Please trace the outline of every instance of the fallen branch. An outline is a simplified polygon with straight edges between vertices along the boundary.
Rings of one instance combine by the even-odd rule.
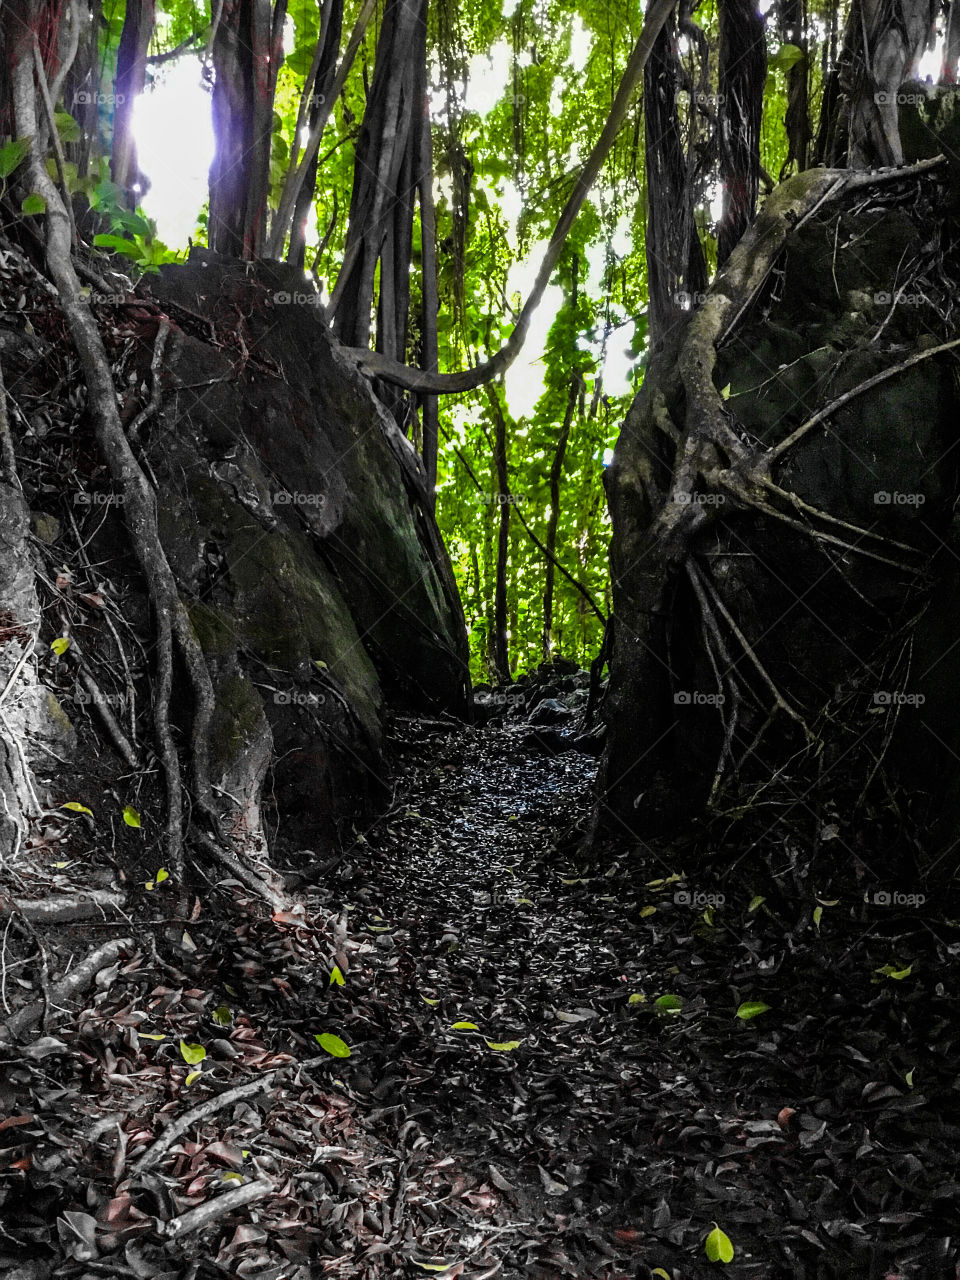
[[[276,1069],[256,1079],[230,1089],[194,1107],[167,1126],[163,1132],[143,1154],[134,1167],[134,1172],[138,1174],[154,1166],[177,1140],[194,1125],[200,1123],[238,1101],[269,1090],[277,1074]]]
[[[216,1196],[205,1204],[197,1207],[177,1217],[158,1223],[158,1233],[167,1239],[174,1239],[201,1229],[239,1208],[263,1198],[274,1191],[273,1183],[263,1179],[258,1179]]]
[[[18,914],[30,922],[44,925],[69,922],[102,916],[104,909],[122,907],[125,901],[124,893],[91,889],[68,895],[58,895],[36,900],[13,898],[0,894],[0,915]]]
[[[132,937],[124,937],[107,943],[89,954],[78,966],[50,988],[47,1002],[41,1000],[35,1001],[20,1010],[5,1022],[0,1030],[0,1036],[6,1040],[14,1040],[24,1031],[34,1026],[41,1018],[47,1005],[60,1006],[79,991],[85,989],[103,969],[109,967],[123,950],[134,945]]]

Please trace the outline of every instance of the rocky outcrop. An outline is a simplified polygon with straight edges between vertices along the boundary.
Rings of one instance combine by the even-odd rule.
[[[299,273],[279,265],[234,263],[204,254],[146,279],[136,297],[91,294],[121,394],[121,410],[142,466],[156,487],[160,537],[213,680],[215,703],[209,740],[211,781],[228,828],[248,852],[263,854],[268,844],[317,850],[336,841],[346,824],[374,811],[390,793],[382,749],[386,706],[470,716],[467,638],[452,574],[425,495],[422,467],[407,440],[329,335],[316,300]],[[89,439],[79,391],[35,433],[20,431],[26,500],[48,537],[33,539],[38,562],[69,561],[76,569],[61,585],[77,643],[46,674],[47,686],[76,708],[80,649],[141,764],[149,766],[152,728],[139,714],[150,705],[152,633],[146,598],[129,549],[122,508]],[[7,369],[17,380],[19,396],[47,398],[59,372],[51,335],[57,326],[55,304],[44,300],[49,313],[30,336],[15,320],[7,325]],[[116,737],[79,712],[86,740],[98,739],[97,790],[123,767]],[[176,740],[183,745],[194,709],[185,678],[175,684],[171,709]],[[83,794],[84,760],[73,758],[70,794]],[[57,452],[68,450],[73,466],[55,477]],[[48,650],[54,618],[45,624],[39,647]]]
[[[656,357],[624,428],[608,480],[612,515],[615,624],[601,808],[615,827],[653,836],[718,811],[743,815],[754,804],[768,814],[829,811],[883,813],[882,840],[940,826],[945,838],[959,810],[960,669],[954,620],[958,561],[956,421],[960,412],[955,353],[954,284],[958,265],[943,215],[953,179],[944,168],[910,178],[860,176],[855,191],[804,216],[764,273],[761,242],[745,244],[702,308],[715,314],[733,296],[735,319],[702,354],[682,334]],[[693,473],[678,460],[703,425],[690,418],[690,393],[707,368],[721,406]],[[673,576],[650,587],[658,568],[643,535],[653,523],[684,536],[660,541],[673,558]],[[740,298],[738,280],[754,281]],[[803,174],[809,185],[830,179]]]

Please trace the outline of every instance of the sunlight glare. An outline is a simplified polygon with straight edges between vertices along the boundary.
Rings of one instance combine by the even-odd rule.
[[[156,221],[159,237],[172,248],[183,248],[196,226],[197,215],[207,196],[209,168],[213,158],[214,146],[210,95],[202,85],[199,59],[187,56],[159,69],[152,85],[136,100],[133,125],[140,165],[152,184],[140,202],[146,213]]]

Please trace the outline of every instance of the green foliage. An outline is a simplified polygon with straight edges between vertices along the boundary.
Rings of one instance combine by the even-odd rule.
[[[733,1260],[735,1251],[731,1240],[715,1223],[713,1230],[707,1235],[704,1246],[705,1252],[709,1261],[727,1264]]]
[[[647,199],[641,108],[637,100],[570,235],[553,282],[559,289],[545,342],[529,345],[517,362],[539,393],[532,408],[510,407],[511,377],[497,393],[506,414],[508,495],[499,493],[492,453],[495,418],[485,393],[441,398],[438,512],[468,616],[473,676],[484,679],[491,667],[497,536],[501,507],[511,508],[506,587],[510,658],[514,673],[559,654],[588,663],[601,641],[601,623],[577,587],[560,570],[555,573],[551,646],[545,649],[543,597],[546,561],[530,535],[545,543],[551,519],[550,473],[574,380],[578,385],[562,469],[555,552],[558,563],[609,613],[607,552],[610,530],[602,485],[604,453],[614,447],[627,406],[642,380],[648,352],[645,238]],[[488,359],[510,337],[544,247],[589,150],[600,134],[642,23],[642,7],[623,0],[580,0],[574,11],[562,0],[521,0],[511,9],[485,0],[428,6],[428,74],[433,126],[438,262],[440,370],[456,370]],[[382,6],[367,31],[343,92],[333,106],[320,147],[314,213],[307,226],[307,261],[329,295],[343,262],[357,139],[363,120],[382,19]],[[94,243],[138,272],[149,272],[178,255],[157,239],[155,225],[139,210],[130,210],[106,170],[113,108],[99,111],[88,178],[69,162],[63,174],[69,191],[84,191],[103,222]],[[272,120],[270,203],[275,209],[286,173],[307,139],[294,136],[300,96],[320,31],[320,0],[291,0]],[[823,92],[820,50],[827,10],[816,6],[800,45],[780,42],[773,9],[768,14],[769,73],[764,96],[760,162],[775,178],[784,164],[788,78],[801,66],[808,76],[813,113]],[[199,52],[210,34],[210,0],[169,0],[159,14],[151,52],[166,52],[189,38]],[[105,0],[99,30],[101,95],[109,100],[125,6],[122,0]],[[708,93],[716,92],[719,40],[717,0],[704,0],[693,16],[707,40]],[[421,229],[415,219],[407,360],[419,362]],[[709,149],[710,119],[684,89],[679,96],[682,129],[691,144]],[[715,264],[716,191],[706,182],[696,218],[708,263]],[[0,148],[0,181],[14,175],[30,141],[16,138]],[[67,148],[81,141],[81,125],[58,103],[56,129]],[[604,361],[622,355],[630,362],[629,385],[613,388]],[[692,44],[680,51],[689,84],[697,84],[702,64]],[[346,0],[341,53],[364,1]],[[206,242],[207,211],[201,210],[193,240]],[[42,213],[34,195],[24,191],[26,212]],[[516,268],[528,265],[521,288]]]

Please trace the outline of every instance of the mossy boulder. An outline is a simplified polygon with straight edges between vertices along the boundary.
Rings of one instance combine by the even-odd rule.
[[[304,296],[304,281],[281,266],[241,264],[204,255],[185,266],[168,267],[142,287],[167,310],[172,322],[161,411],[143,430],[144,455],[160,486],[159,531],[214,681],[217,699],[210,740],[212,767],[224,804],[254,843],[263,839],[259,803],[265,773],[271,768],[270,825],[292,847],[332,842],[346,823],[374,809],[389,794],[383,752],[383,714],[388,701],[417,710],[470,714],[465,627],[450,568],[425,497],[421,464],[365,382],[339,353],[316,308],[283,303],[283,294]]]

